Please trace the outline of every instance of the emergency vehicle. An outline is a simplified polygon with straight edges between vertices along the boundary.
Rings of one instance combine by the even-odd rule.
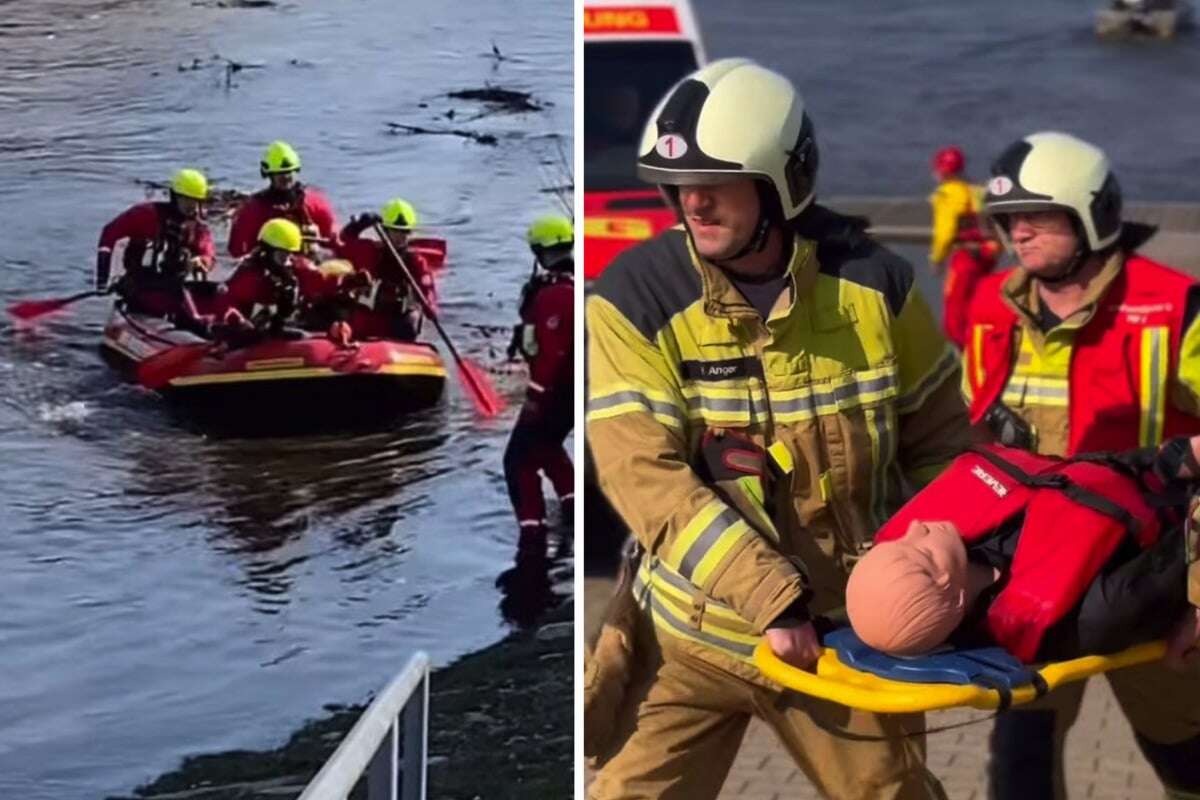
[[[594,280],[620,251],[675,223],[674,217],[656,190],[636,177],[636,152],[644,124],[659,101],[678,80],[704,63],[704,52],[692,10],[687,0],[654,0],[637,3],[626,0],[584,0],[584,279]]]

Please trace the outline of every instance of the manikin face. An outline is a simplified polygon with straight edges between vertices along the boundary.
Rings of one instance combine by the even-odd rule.
[[[1014,251],[1023,267],[1034,276],[1052,276],[1061,272],[1069,263],[1079,248],[1080,242],[1068,213],[1059,209],[1033,212],[1017,212],[1006,215],[1009,235]]]
[[[948,586],[965,586],[967,563],[966,550],[960,535],[954,527],[948,523],[913,521],[904,536],[896,542],[896,546],[907,549],[909,558],[922,565],[931,575],[944,576]]]
[[[862,640],[870,646],[892,655],[915,655],[929,651],[941,645],[961,623],[965,612],[968,567],[965,547],[956,529],[951,523],[913,521],[902,538],[877,544],[855,565],[846,588],[846,605],[851,624]]]
[[[754,179],[745,178],[718,184],[680,186],[678,196],[684,219],[698,253],[706,259],[717,261],[729,259],[752,239],[760,218],[760,202]]]

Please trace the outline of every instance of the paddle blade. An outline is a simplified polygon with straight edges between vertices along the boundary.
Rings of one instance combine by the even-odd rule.
[[[459,359],[458,364],[458,372],[460,381],[471,398],[477,412],[482,416],[488,418],[494,417],[503,411],[506,405],[503,398],[497,393],[490,380],[481,368],[465,359]]]
[[[176,345],[143,361],[137,368],[136,379],[140,384],[149,389],[155,390],[165,387],[170,381],[186,372],[191,366],[213,350],[213,345],[205,343]]]
[[[31,300],[14,303],[8,306],[7,310],[10,315],[20,321],[30,321],[62,309],[76,301],[76,297],[42,300]]]

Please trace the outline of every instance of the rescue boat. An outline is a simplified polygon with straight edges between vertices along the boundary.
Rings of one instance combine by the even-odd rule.
[[[187,418],[206,427],[249,433],[297,433],[321,430],[370,428],[397,418],[403,413],[435,405],[444,391],[447,369],[435,348],[428,343],[369,340],[341,346],[322,334],[293,331],[286,337],[269,339],[243,347],[220,347],[161,318],[129,313],[115,307],[104,329],[101,351],[106,361],[129,377],[138,375],[138,367],[151,358],[169,350],[197,352],[198,357],[180,360],[178,371],[154,388]]]
[[[1101,37],[1115,37],[1139,34],[1155,36],[1164,39],[1173,37],[1178,31],[1191,26],[1193,19],[1193,7],[1184,0],[1142,0],[1136,3],[1125,0],[1115,0],[1110,5],[1097,11],[1095,25],[1096,34]]]

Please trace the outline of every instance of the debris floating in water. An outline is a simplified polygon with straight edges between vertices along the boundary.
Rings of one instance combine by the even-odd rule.
[[[447,96],[451,98],[483,102],[496,107],[496,109],[513,113],[544,110],[545,106],[534,102],[531,93],[495,87],[485,87],[481,89],[467,89],[448,92]]]
[[[498,145],[498,140],[495,135],[460,129],[433,129],[393,122],[388,122],[389,132],[396,136],[401,133],[433,135],[452,135],[470,139],[479,144],[493,146]]]
[[[223,8],[251,9],[266,8],[274,8],[278,6],[277,0],[193,0],[192,5],[196,7]]]

